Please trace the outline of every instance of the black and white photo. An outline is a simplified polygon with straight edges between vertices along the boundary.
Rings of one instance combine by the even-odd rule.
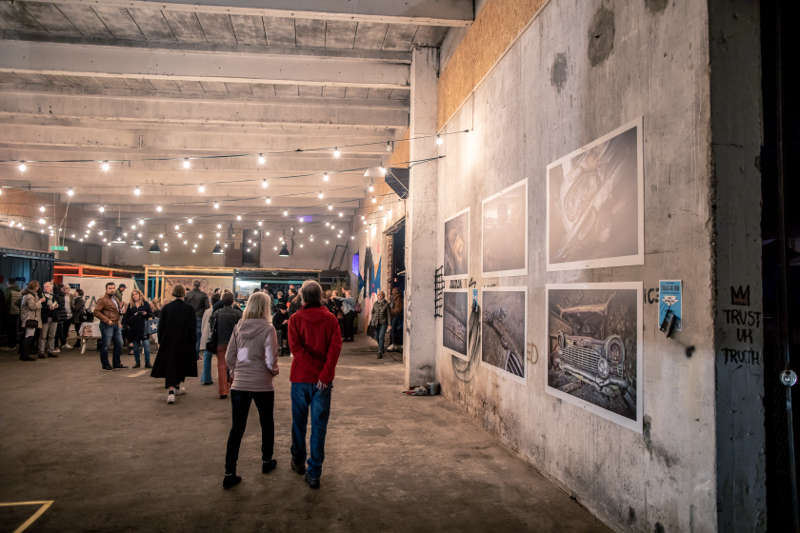
[[[482,276],[504,276],[527,275],[527,180],[522,180],[482,201]]]
[[[555,161],[547,166],[547,222],[546,239],[547,267],[548,271],[643,264],[644,228],[642,134],[641,118],[614,131]]]
[[[637,282],[547,285],[547,360],[546,391],[631,429],[641,431],[642,415],[642,284]]]
[[[526,379],[526,332],[527,318],[526,313],[527,291],[526,287],[493,287],[484,289],[482,293],[481,318],[482,361],[495,369],[506,372],[518,378]]]
[[[444,222],[444,253],[443,274],[446,279],[450,279],[468,276],[469,270],[469,208],[458,213]]]
[[[468,318],[469,314],[468,295],[467,289],[444,291],[443,314],[443,346],[459,358],[467,358],[468,332]]]

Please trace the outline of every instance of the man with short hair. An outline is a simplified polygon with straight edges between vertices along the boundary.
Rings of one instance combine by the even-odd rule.
[[[120,321],[122,315],[126,312],[126,307],[118,297],[114,282],[107,282],[105,294],[96,302],[93,313],[100,321],[101,338],[100,345],[100,359],[103,370],[112,370],[112,368],[126,368],[121,362],[122,341]],[[112,339],[114,344],[113,359],[113,367],[108,362],[108,344]]]
[[[58,357],[59,350],[55,348],[55,337],[58,326],[58,319],[57,315],[59,306],[58,302],[53,292],[53,284],[51,280],[44,283],[42,296],[44,300],[41,307],[42,330],[40,334],[38,350],[38,356],[41,360],[46,357]]]
[[[212,337],[216,331],[216,348],[218,375],[218,387],[220,399],[226,399],[230,389],[226,361],[226,356],[227,346],[232,335],[236,325],[242,317],[242,312],[237,305],[234,305],[234,298],[232,292],[228,291],[223,294],[221,301],[222,307],[212,313],[210,320],[210,329]]]
[[[184,299],[184,302],[192,307],[196,316],[196,351],[199,356],[200,350],[200,343],[202,324],[202,318],[205,311],[210,306],[208,295],[200,289],[201,284],[201,280],[194,280],[193,285],[193,289],[187,293]]]
[[[330,408],[332,383],[335,375],[335,367],[341,352],[342,340],[338,320],[322,304],[323,290],[317,281],[307,279],[299,290],[303,307],[291,316],[288,327],[289,344],[293,357],[290,375],[292,410],[292,452],[291,468],[298,474],[305,474],[305,480],[312,489],[319,489],[324,453],[324,447]],[[310,456],[308,460],[308,473],[304,464],[306,457],[306,437],[309,409],[311,414]]]

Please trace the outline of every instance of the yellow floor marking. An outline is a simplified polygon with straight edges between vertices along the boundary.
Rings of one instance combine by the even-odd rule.
[[[53,500],[46,500],[42,501],[7,502],[0,502],[0,507],[28,506],[33,505],[39,505],[40,507],[36,512],[17,528],[15,529],[13,533],[21,533],[31,526],[34,522],[46,512],[54,502]]]
[[[126,377],[133,378],[138,377],[143,375],[147,373],[147,370],[142,370],[132,374],[131,374]]]

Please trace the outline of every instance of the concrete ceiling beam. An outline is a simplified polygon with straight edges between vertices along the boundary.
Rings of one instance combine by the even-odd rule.
[[[343,0],[271,0],[267,8],[262,0],[161,0],[156,1],[140,0],[54,0],[55,4],[68,4],[89,7],[112,7],[142,9],[159,9],[164,11],[295,18],[302,19],[333,20],[454,27],[467,27],[474,21],[474,9],[472,0]]]
[[[4,72],[66,76],[89,76],[134,79],[152,79],[207,82],[376,88],[391,89],[408,89],[410,81],[409,64],[341,58],[318,58],[287,56],[281,57],[241,52],[218,52],[160,49],[148,49],[118,46],[74,44],[12,40],[4,40],[0,52],[0,72]]]
[[[0,120],[8,120],[17,123],[38,118],[45,118],[50,121],[89,120],[123,125],[127,123],[144,124],[150,123],[183,125],[224,126],[306,125],[333,124],[340,126],[362,126],[370,128],[403,128],[408,126],[408,103],[389,100],[351,100],[343,101],[319,98],[277,98],[255,102],[243,102],[195,99],[190,101],[175,98],[119,97],[20,92],[0,92]]]

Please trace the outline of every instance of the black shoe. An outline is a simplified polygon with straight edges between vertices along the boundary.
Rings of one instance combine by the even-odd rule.
[[[265,474],[269,473],[275,469],[277,465],[277,461],[273,459],[267,462],[262,462],[262,473]]]
[[[35,361],[36,359],[31,357],[27,355],[22,355],[18,358],[22,361]]]
[[[145,364],[145,368],[148,369],[152,368],[152,365],[150,364]]]
[[[42,353],[40,353],[39,355],[38,353],[38,358],[41,359],[46,359],[46,355]]]
[[[132,368],[140,368],[141,364],[140,366],[140,363],[135,363]]]
[[[212,380],[211,382],[205,382],[201,384],[203,385],[212,385],[214,384]]]
[[[104,370],[113,370],[113,368],[109,365],[103,365],[102,368]]]
[[[383,357],[383,353],[379,353],[378,352],[377,359],[382,359]]]
[[[58,356],[57,354],[53,353],[48,353],[47,357],[52,358],[57,358]]]
[[[112,367],[116,369],[120,369],[129,368],[125,365],[121,364],[119,365]]]
[[[293,471],[299,475],[304,475],[306,471],[305,469],[305,465],[301,463],[301,464],[298,465],[293,459],[291,462],[291,470]]]
[[[304,477],[305,480],[311,489],[319,489],[320,487],[320,479],[318,478],[312,478],[307,472]]]
[[[223,489],[229,489],[240,483],[242,479],[241,477],[234,474],[226,474],[223,481]]]
[[[227,398],[227,394],[221,394],[220,396],[219,394],[219,399],[225,399]]]

